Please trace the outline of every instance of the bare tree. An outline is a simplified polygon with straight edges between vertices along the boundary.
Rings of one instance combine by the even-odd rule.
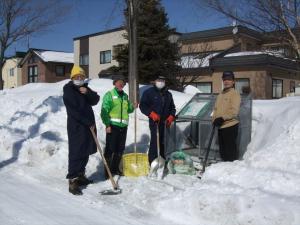
[[[213,51],[211,43],[207,42],[203,42],[203,43],[195,45],[191,44],[183,44],[181,47],[181,51],[182,55],[180,60],[179,65],[181,69],[178,75],[176,76],[183,90],[186,86],[194,83],[199,77],[199,73],[197,72],[193,73],[189,72],[189,69],[200,68],[204,68],[208,66],[209,66],[209,61],[216,53]]]
[[[47,30],[49,27],[62,21],[62,19],[66,14],[69,7],[61,1],[57,0],[45,0],[41,1],[35,0],[1,0],[0,3],[0,90],[4,89],[3,88],[2,70],[5,60],[5,54],[8,49],[12,44],[17,42],[29,36],[29,35],[38,34]]]
[[[300,59],[300,47],[299,43],[300,37],[300,16],[299,12],[300,8],[300,0],[236,0],[238,1],[230,0],[193,0],[200,7],[206,6],[225,16],[234,20],[243,25],[246,25],[254,29],[263,32],[268,37],[290,47],[294,51],[297,58]]]

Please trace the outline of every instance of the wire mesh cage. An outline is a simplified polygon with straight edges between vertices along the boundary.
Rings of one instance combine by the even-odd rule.
[[[212,128],[211,116],[217,95],[213,94],[204,94],[198,93],[180,110],[176,117],[176,121],[171,128],[166,130],[166,140],[165,144],[166,148],[166,156],[171,155],[171,153],[177,150],[182,150],[192,156],[193,160],[197,160],[201,162],[204,158],[207,149],[209,138]],[[251,95],[241,95],[241,103],[239,115],[239,134],[237,140],[237,144],[239,151],[239,159],[243,159],[242,158],[247,149],[247,146],[251,140],[252,106],[252,99]],[[218,143],[217,132],[215,132],[212,143],[210,152],[208,158],[209,162],[220,161],[219,147]]]

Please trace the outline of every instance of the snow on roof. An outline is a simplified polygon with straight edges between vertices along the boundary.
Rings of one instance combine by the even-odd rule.
[[[265,54],[274,56],[279,57],[283,57],[283,53],[280,51],[271,51],[267,50],[269,51],[247,51],[232,53],[227,54],[223,57],[228,57],[241,56],[258,55],[260,55]]]
[[[74,55],[73,53],[61,52],[57,51],[41,50],[34,50],[34,51],[43,61],[48,62],[55,62],[70,63],[74,63]]]
[[[209,65],[209,60],[213,57],[219,53],[213,53],[208,55],[207,55],[204,57],[199,57],[199,55],[189,55],[183,56],[182,55],[180,64],[182,68],[193,68],[204,67],[208,67]]]

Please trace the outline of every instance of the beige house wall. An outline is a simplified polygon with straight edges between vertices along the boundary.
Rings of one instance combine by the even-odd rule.
[[[204,41],[190,42],[186,42],[182,43],[181,49],[181,53],[183,54],[194,53],[204,52],[211,51],[221,51],[231,47],[234,45],[234,40],[232,39],[223,39],[219,40]]]
[[[286,94],[291,92],[291,81],[293,81],[295,82],[295,86],[298,86],[300,83],[300,74],[295,72],[289,72],[287,73],[286,71],[278,69],[274,69],[267,71],[269,72],[270,82],[272,86],[272,79],[278,79],[283,81],[283,97],[287,96],[286,95]]]
[[[250,87],[253,92],[255,98],[258,98],[263,99],[267,97],[265,93],[266,83],[266,72],[264,71],[235,71],[235,77],[238,78],[248,78],[250,83]],[[194,82],[212,82],[212,89],[213,93],[220,93],[223,88],[222,79],[221,80],[222,74],[222,72],[215,72],[210,76],[199,76],[199,78]]]
[[[112,59],[110,63],[102,64],[100,64],[100,51],[104,51],[111,50],[112,58],[113,56],[113,46],[121,44],[125,44],[128,43],[128,39],[127,41],[123,36],[123,34],[127,32],[125,30],[121,30],[121,31],[112,32],[97,36],[93,36],[89,38],[89,77],[92,78],[98,78],[98,76],[99,72],[110,67],[114,65],[118,65],[117,61]]]
[[[249,79],[251,91],[254,99],[272,99],[272,79],[279,79],[283,80],[283,96],[284,98],[288,92],[289,94],[290,90],[291,81],[294,81],[296,86],[300,84],[300,76],[294,73],[281,70],[271,69],[268,68],[260,70],[249,70],[245,71],[238,68],[234,72],[236,78],[245,78]],[[198,77],[194,82],[212,82],[212,89],[213,93],[220,93],[223,87],[222,84],[222,71],[218,71],[206,75],[204,74]]]
[[[222,38],[206,40],[200,40],[186,41],[181,44],[181,52],[182,54],[186,54],[196,52],[194,53],[213,51],[222,51],[227,49],[231,47],[237,43],[241,43],[241,50],[244,51],[249,51],[256,50],[260,49],[260,44],[258,40],[250,37],[248,36],[243,35],[241,36],[237,36],[236,38],[233,36],[226,37]]]
[[[21,68],[16,67],[21,59],[22,58],[9,58],[11,59],[7,59],[2,69],[2,74],[4,82],[4,89],[13,88],[17,87],[22,85],[22,72]],[[14,71],[14,75],[12,76],[10,76],[10,69],[13,69]]]
[[[261,49],[261,45],[258,40],[254,39],[255,38],[251,38],[247,36],[243,36],[239,38],[239,42],[241,43],[241,51],[252,51],[259,50]]]
[[[287,93],[291,93],[291,82],[294,82],[296,86],[300,85],[300,74],[283,69],[279,68],[272,68],[265,66],[267,67],[259,67],[255,68],[251,67],[248,68],[244,67],[226,68],[230,70],[234,69],[235,77],[238,78],[245,78],[249,79],[252,94],[255,99],[272,99],[272,79],[279,79],[283,81],[283,87],[282,96],[285,97]],[[245,35],[238,35],[236,36],[227,36],[222,39],[218,39],[214,38],[208,42],[207,40],[199,40],[187,41],[182,44],[181,49],[182,53],[196,53],[210,51],[220,51],[225,50],[233,46],[234,44],[239,43],[241,44],[241,51],[253,51],[260,50],[267,45],[262,45],[261,41],[249,36]],[[212,89],[213,93],[219,93],[222,89],[222,82],[221,78],[222,74],[222,71],[217,70],[210,74],[201,74],[194,82],[212,82]]]
[[[79,65],[80,61],[80,54],[88,54],[89,58],[89,65],[80,65],[86,71],[90,78],[98,78],[98,74],[103,70],[107,69],[112,66],[118,66],[118,62],[113,58],[114,54],[113,50],[113,46],[127,44],[128,42],[123,35],[127,33],[125,29],[122,30],[114,31],[115,32],[104,33],[97,35],[97,34],[89,36],[88,35],[77,39],[73,41],[74,47],[74,63]],[[110,63],[100,64],[100,51],[106,51],[110,50],[112,58]],[[180,35],[176,33],[169,36],[170,42],[174,43],[178,41]]]

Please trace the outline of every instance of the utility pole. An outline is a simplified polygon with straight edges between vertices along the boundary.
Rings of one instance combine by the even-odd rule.
[[[137,57],[137,28],[136,24],[137,14],[137,6],[138,0],[127,0],[128,10],[129,14],[128,17],[129,47],[129,65],[128,69],[129,73],[128,75],[129,81],[129,100],[135,104],[138,103],[138,85],[137,87],[138,81],[138,73],[137,66],[138,62]]]
[[[137,28],[136,24],[137,14],[137,1],[139,0],[127,0],[128,10],[129,14],[128,16],[129,48],[129,65],[128,69],[129,73],[128,75],[129,81],[129,97],[130,101],[134,103],[135,107],[136,106],[138,102],[137,98],[138,94],[138,86],[137,57]],[[137,109],[135,109],[134,114],[134,152],[137,153]],[[137,162],[137,158],[136,156],[136,160]]]

